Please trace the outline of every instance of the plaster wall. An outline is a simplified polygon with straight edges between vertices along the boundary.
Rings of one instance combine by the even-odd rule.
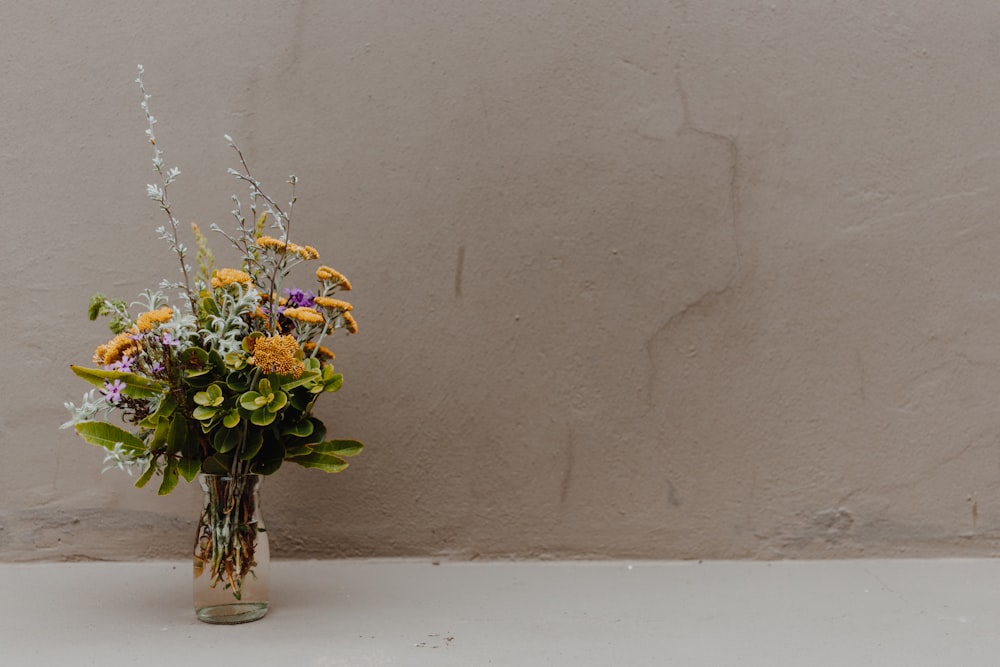
[[[237,139],[265,185],[299,175],[298,232],[351,280],[360,334],[335,346],[345,388],[318,410],[335,436],[363,439],[370,447],[342,476],[285,467],[266,482],[263,499],[275,554],[286,557],[346,556],[759,558],[993,554],[1000,535],[1000,277],[995,266],[1000,247],[1000,5],[982,0],[964,3],[863,2],[463,1],[390,2],[5,2],[0,7],[0,196],[4,241],[0,426],[0,560],[173,558],[189,549],[200,492],[186,485],[165,499],[102,467],[100,451],[57,428],[86,386],[68,372],[108,336],[103,324],[86,322],[86,302],[95,291],[128,298],[176,274],[175,260],[152,230],[163,222],[143,191],[153,179],[133,75],[142,62],[166,161],[183,169],[171,195],[181,220],[226,224],[234,190],[224,133]]]

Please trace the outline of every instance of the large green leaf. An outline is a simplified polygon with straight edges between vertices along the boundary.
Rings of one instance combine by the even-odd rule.
[[[190,482],[194,480],[201,468],[201,463],[198,459],[188,458],[183,458],[178,461],[177,465],[178,471],[183,478],[188,482]]]
[[[277,471],[282,466],[283,459],[279,458],[275,459],[259,460],[253,462],[251,468],[252,472],[263,475],[270,475]]]
[[[126,386],[122,393],[133,398],[148,398],[167,392],[167,386],[158,381],[131,373],[97,369],[93,369],[71,365],[71,370],[78,376],[100,388],[105,387],[105,381],[112,382],[119,380]]]
[[[154,461],[150,461],[149,466],[137,480],[135,483],[135,487],[142,488],[149,482],[155,472],[156,468]]]
[[[298,437],[308,437],[313,433],[314,425],[309,419],[304,419],[295,423],[293,423],[284,425],[281,430],[282,435],[286,435]]]
[[[106,422],[94,421],[76,423],[75,428],[82,438],[89,443],[101,446],[112,451],[119,442],[124,448],[136,451],[145,451],[146,447],[143,441],[132,433]]]
[[[177,406],[176,400],[171,393],[165,393],[162,397],[156,411],[143,419],[139,424],[142,428],[153,429],[162,422],[167,420],[173,413]]]
[[[320,371],[304,371],[299,378],[291,378],[288,380],[279,380],[280,385],[279,385],[282,390],[289,391],[290,389],[309,384],[320,378]]]
[[[307,468],[316,468],[326,472],[335,473],[342,471],[349,465],[347,461],[337,456],[317,452],[313,452],[305,456],[297,457],[290,459],[291,462],[301,465]]]
[[[173,491],[179,481],[179,477],[176,459],[169,459],[166,467],[163,472],[163,479],[158,490],[158,495],[166,495]]]
[[[242,460],[248,461],[253,459],[261,449],[264,441],[263,432],[259,430],[250,430],[247,434],[245,445],[241,457]]]
[[[355,440],[332,440],[311,445],[312,451],[324,454],[330,454],[338,456],[350,457],[358,454],[364,449],[364,444]]]
[[[224,453],[231,451],[239,444],[241,433],[239,429],[216,429],[212,439],[212,446],[217,452]]]
[[[171,420],[167,438],[167,453],[171,454],[182,451],[185,445],[185,442],[189,436],[188,426],[186,418],[179,412],[174,414]]]
[[[202,465],[203,471],[208,474],[229,474],[233,458],[231,455],[220,454],[216,454],[205,459]]]
[[[276,415],[265,408],[261,408],[251,413],[251,423],[258,426],[268,426],[275,420]]]

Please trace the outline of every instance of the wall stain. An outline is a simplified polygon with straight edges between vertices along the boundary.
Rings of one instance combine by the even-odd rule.
[[[672,507],[680,507],[682,504],[675,486],[670,479],[666,480],[667,488],[667,502]]]
[[[462,295],[462,284],[464,268],[465,254],[465,244],[459,246],[456,263],[456,267],[454,289],[454,294],[456,299],[460,299]]]
[[[567,442],[565,449],[565,455],[566,459],[564,472],[560,485],[560,504],[566,504],[575,466],[575,453],[576,445],[574,435],[571,428],[568,433]]]

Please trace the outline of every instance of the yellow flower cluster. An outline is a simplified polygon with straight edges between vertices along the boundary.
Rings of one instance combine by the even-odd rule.
[[[341,316],[345,322],[345,327],[349,334],[354,334],[358,333],[358,327],[357,323],[353,317],[350,312],[344,312]]]
[[[311,308],[301,307],[295,308],[286,308],[282,313],[285,317],[305,323],[310,324],[323,324],[325,320],[322,314]]]
[[[351,291],[352,287],[348,279],[338,272],[330,267],[324,265],[317,269],[316,274],[317,279],[330,282],[337,286],[342,290],[347,291]]]
[[[332,310],[337,310],[346,312],[352,310],[353,306],[348,302],[329,297],[321,296],[316,296],[314,299],[314,303],[324,308]]]
[[[300,246],[296,244],[283,241],[270,236],[261,236],[257,238],[257,245],[261,247],[273,250],[277,252],[288,252],[299,255],[303,260],[318,260],[320,256],[317,250],[311,246]]]
[[[330,360],[335,359],[335,354],[330,350],[324,346],[320,345],[318,350],[315,354],[316,357],[322,360]],[[316,343],[310,341],[303,344],[303,350],[307,353],[312,353],[317,346]]]
[[[168,322],[173,317],[173,310],[169,307],[164,306],[156,310],[145,312],[139,315],[136,321],[136,328],[141,332],[148,332],[155,324]]]
[[[287,335],[256,338],[254,345],[251,363],[267,373],[282,375],[290,375],[294,378],[299,378],[304,370],[304,365],[300,359],[301,349],[293,336]]]
[[[251,276],[245,272],[240,270],[228,268],[223,268],[214,272],[211,281],[212,288],[225,288],[234,284],[239,284],[247,286],[252,284]]]
[[[93,359],[94,363],[100,365],[110,365],[122,360],[123,356],[136,357],[141,351],[141,346],[139,342],[133,339],[129,333],[125,332],[117,335],[109,342],[101,345],[96,349]]]

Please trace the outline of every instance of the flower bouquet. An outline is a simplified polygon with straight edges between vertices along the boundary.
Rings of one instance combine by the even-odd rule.
[[[155,118],[151,113],[140,65],[138,81],[158,183],[147,185],[147,194],[165,214],[169,223],[156,230],[180,260],[181,281],[164,281],[132,303],[98,294],[90,301],[89,319],[107,315],[114,338],[96,348],[92,367],[70,366],[75,374],[94,385],[80,405],[66,404],[73,417],[68,422],[85,441],[105,448],[107,466],[138,474],[135,486],[142,487],[159,476],[159,495],[170,493],[182,478],[190,482],[201,473],[207,499],[194,551],[196,578],[206,571],[210,587],[228,590],[230,602],[242,600],[246,581],[256,575],[258,538],[263,526],[256,519],[255,497],[257,476],[273,474],[285,461],[329,472],[341,472],[364,445],[354,440],[328,439],[325,425],[312,413],[319,395],[340,390],[344,378],[333,369],[334,353],[325,345],[335,334],[358,332],[351,305],[339,296],[352,288],[347,278],[326,265],[316,268],[311,289],[294,288],[285,282],[296,266],[321,259],[315,247],[294,243],[291,236],[296,177],[290,177],[291,201],[281,207],[253,176],[240,149],[226,136],[240,166],[228,172],[250,190],[246,203],[232,195],[234,226],[228,231],[213,223],[210,230],[224,237],[240,257],[234,268],[217,268],[206,237],[196,225],[190,225],[197,248],[194,268],[180,236],[182,227],[168,199],[168,189],[181,173],[176,167],[167,169],[154,132]],[[179,303],[171,303],[165,292],[176,292]]]

